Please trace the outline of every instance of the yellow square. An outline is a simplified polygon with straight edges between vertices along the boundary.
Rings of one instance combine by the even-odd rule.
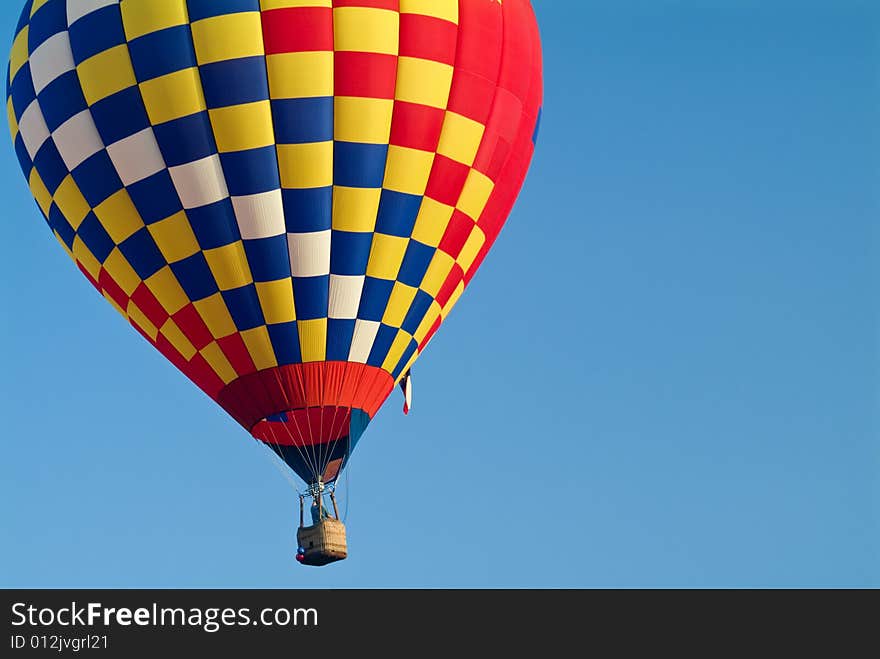
[[[80,237],[78,235],[74,238],[72,250],[77,262],[90,274],[93,279],[97,280],[100,274],[101,268],[101,264],[97,259],[85,245]]]
[[[145,226],[127,191],[123,188],[94,208],[94,213],[113,241],[118,245]]]
[[[409,242],[409,238],[388,235],[376,233],[373,238],[366,274],[371,277],[389,280],[396,279]]]
[[[464,273],[467,273],[473,264],[478,253],[485,243],[486,237],[483,231],[478,226],[474,226],[456,261],[462,269]]]
[[[401,327],[415,297],[418,289],[404,284],[398,280],[394,285],[381,322],[392,327]]]
[[[437,250],[422,281],[420,288],[435,298],[450,273],[455,262],[453,258],[441,250]]]
[[[334,54],[330,51],[316,51],[275,54],[266,57],[270,94],[270,98],[277,99],[320,97],[329,97],[334,95]]]
[[[421,196],[425,193],[434,160],[434,153],[400,146],[389,145],[384,183],[384,187],[399,192]]]
[[[417,14],[431,16],[457,24],[459,16],[458,9],[458,0],[400,0],[400,12],[404,13]]]
[[[277,366],[278,364],[267,328],[263,325],[255,328],[241,332],[241,336],[255,365],[258,370],[264,370]]]
[[[159,222],[149,225],[148,229],[159,249],[169,263],[175,263],[191,256],[201,250],[184,210],[176,214]]]
[[[434,323],[440,315],[441,309],[440,305],[436,301],[432,301],[428,311],[419,326],[414,337],[419,344],[424,340]]]
[[[484,174],[471,168],[462,191],[457,207],[463,212],[476,222],[479,220],[494,189],[494,182]]]
[[[334,41],[334,48],[336,52],[351,51],[397,55],[399,48],[399,14],[395,11],[366,7],[338,7],[333,9]]]
[[[432,199],[424,196],[411,237],[428,246],[437,247],[441,241],[455,209]]]
[[[206,105],[200,79],[197,68],[193,67],[175,72],[144,82],[139,85],[147,112],[152,125],[160,124],[206,110]]]
[[[89,105],[93,105],[100,100],[129,87],[137,84],[126,43],[101,52],[86,60],[77,66],[77,71],[81,87],[86,100]]]
[[[223,382],[227,384],[238,378],[238,375],[219,346],[216,342],[212,342],[203,348],[200,353]]]
[[[453,66],[431,60],[401,56],[398,60],[397,88],[395,96],[396,100],[422,104],[437,108],[445,109],[447,105],[450,91],[453,73]]]
[[[18,72],[28,59],[28,44],[29,26],[27,24],[16,36],[13,43],[10,56],[9,67],[9,75],[8,80],[11,82],[15,77]]]
[[[299,332],[302,362],[317,362],[326,360],[326,350],[327,318],[307,320],[301,320],[297,322],[297,327]]]
[[[33,196],[44,215],[48,216],[51,206],[52,200],[52,196],[35,167],[34,166],[29,176],[29,188]]]
[[[264,55],[261,14],[257,11],[222,14],[191,23],[192,36],[198,63],[202,65],[214,62]]]
[[[387,144],[390,137],[391,124],[393,109],[393,100],[356,97],[335,97],[334,102],[334,140],[339,141],[378,144]]]
[[[266,324],[279,324],[291,322],[296,319],[292,280],[288,279],[266,282],[256,282],[256,288]]]
[[[278,159],[282,188],[291,189],[326,187],[332,185],[333,177],[333,141],[277,146]]]
[[[237,330],[223,298],[220,293],[216,293],[211,296],[198,301],[194,301],[193,304],[204,322],[213,336],[218,339],[235,333]]]
[[[253,280],[247,260],[242,241],[237,242],[217,248],[206,250],[203,253],[221,291],[231,290],[245,286],[253,282]]]
[[[71,175],[68,175],[61,183],[55,192],[53,199],[59,209],[72,227],[76,230],[91,209],[88,203],[78,188]]]
[[[185,2],[181,0],[127,0],[120,3],[120,7],[123,25],[127,41],[131,41],[141,36],[174,26],[185,25],[189,22]]]
[[[175,322],[169,318],[164,325],[160,328],[160,332],[174,347],[183,358],[187,361],[191,360],[197,351],[193,345]]]
[[[257,102],[209,110],[213,130],[219,152],[230,152],[261,148],[275,144],[272,115],[270,102],[266,100]]]
[[[412,338],[408,333],[400,329],[394,339],[383,364],[382,369],[388,372],[392,372],[396,367],[403,356],[404,352],[411,342]]]
[[[332,229],[355,232],[370,232],[374,231],[381,195],[381,189],[365,188],[352,188],[340,186],[334,186],[332,212]]]
[[[443,127],[437,153],[470,167],[475,160],[486,127],[478,122],[453,112],[446,112]]]
[[[7,102],[7,117],[9,125],[11,138],[14,143],[19,131],[19,127],[15,113],[14,105],[12,101],[12,97],[10,96]]]
[[[158,334],[158,329],[149,319],[144,313],[133,301],[129,301],[126,313],[129,319],[135,326],[139,328],[155,342]]]
[[[189,298],[179,283],[173,272],[169,266],[165,266],[143,282],[153,294],[168,314],[173,315],[185,306],[190,302]]]
[[[112,250],[103,264],[103,268],[110,276],[117,285],[124,291],[127,296],[131,296],[141,282],[140,278],[117,247]]]

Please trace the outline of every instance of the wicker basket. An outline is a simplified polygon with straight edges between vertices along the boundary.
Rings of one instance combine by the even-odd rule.
[[[297,534],[298,545],[305,550],[302,563],[306,565],[319,566],[345,559],[347,555],[346,529],[343,523],[336,519],[328,518],[312,526],[299,528]]]

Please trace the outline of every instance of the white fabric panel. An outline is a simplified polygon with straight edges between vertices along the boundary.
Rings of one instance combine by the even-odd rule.
[[[283,235],[286,230],[281,189],[258,194],[231,198],[241,235],[245,239],[257,239]]]
[[[222,169],[219,155],[215,154],[203,159],[175,167],[170,167],[168,170],[185,209],[190,209],[208,205],[229,197],[228,191]]]
[[[325,275],[329,275],[330,265],[331,230],[303,233],[287,233],[292,277],[309,277]]]
[[[355,325],[349,357],[349,362],[366,363],[373,346],[375,339],[381,324],[377,321],[370,321],[358,319]]]
[[[29,57],[30,68],[35,90],[38,95],[47,86],[58,77],[67,72],[75,69],[69,38],[67,30],[54,35],[42,43]]]
[[[358,276],[345,276],[331,274],[329,290],[329,312],[328,317],[339,319],[356,319],[360,303],[361,295],[365,279],[364,275]]]
[[[69,119],[54,131],[52,135],[57,148],[68,169],[72,170],[91,156],[104,149],[104,145],[98,133],[89,110],[84,110]]]
[[[67,0],[67,13],[68,25],[72,25],[78,19],[96,10],[107,6],[119,4],[119,0]]]
[[[32,161],[36,154],[44,143],[49,138],[50,134],[40,107],[35,99],[25,110],[22,114],[19,121],[19,129],[26,149]]]
[[[128,186],[163,170],[166,166],[152,128],[147,128],[107,147],[108,153],[124,185]]]

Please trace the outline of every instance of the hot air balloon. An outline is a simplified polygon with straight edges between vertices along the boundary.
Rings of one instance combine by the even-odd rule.
[[[312,497],[320,512],[365,428],[398,383],[410,404],[410,369],[459,298],[493,244],[515,201],[533,154],[542,101],[541,51],[536,18],[527,0],[27,0],[16,29],[8,71],[8,117],[15,151],[32,193],[53,234],[84,276],[151,344],[304,481],[297,560],[320,565],[346,556],[345,532],[336,510],[307,524],[302,515],[303,498]]]

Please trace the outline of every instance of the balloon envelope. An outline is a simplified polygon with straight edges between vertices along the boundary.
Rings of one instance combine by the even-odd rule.
[[[335,480],[369,421],[424,348],[460,296],[500,231],[523,181],[534,149],[542,96],[540,43],[535,18],[528,0],[98,0],[28,0],[17,27],[8,71],[8,114],[15,150],[32,192],[53,233],[88,280],[161,353],[308,482]]]

